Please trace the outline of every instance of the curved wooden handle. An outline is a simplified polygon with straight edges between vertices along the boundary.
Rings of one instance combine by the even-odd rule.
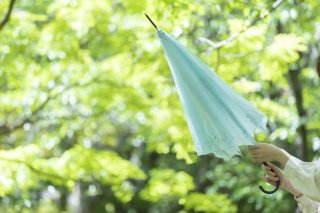
[[[259,186],[260,190],[266,194],[273,194],[274,193],[279,189],[280,185],[280,181],[279,179],[276,183],[276,188],[270,191],[265,190],[262,186]],[[266,166],[268,166],[266,162],[264,162],[262,163]],[[274,171],[271,167],[271,171],[274,172]]]

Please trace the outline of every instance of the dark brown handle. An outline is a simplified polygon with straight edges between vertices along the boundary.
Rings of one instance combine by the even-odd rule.
[[[276,183],[276,188],[271,191],[269,191],[265,190],[262,186],[259,186],[260,190],[266,194],[273,194],[274,193],[279,189],[280,185],[280,181],[279,179]],[[262,163],[266,166],[267,166],[269,165],[265,162]],[[274,172],[274,171],[271,167],[271,171]]]

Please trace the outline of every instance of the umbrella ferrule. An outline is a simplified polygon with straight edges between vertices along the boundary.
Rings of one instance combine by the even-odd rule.
[[[145,15],[147,18],[149,20],[156,30],[158,30],[158,28],[151,18],[145,13]]]

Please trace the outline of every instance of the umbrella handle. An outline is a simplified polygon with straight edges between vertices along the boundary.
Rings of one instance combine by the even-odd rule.
[[[271,191],[269,191],[265,190],[262,186],[259,186],[260,190],[266,194],[273,194],[274,193],[279,189],[280,185],[280,181],[279,179],[276,183],[276,188]],[[262,163],[266,166],[268,166],[266,162],[264,162]],[[274,171],[271,167],[271,171],[274,172]]]

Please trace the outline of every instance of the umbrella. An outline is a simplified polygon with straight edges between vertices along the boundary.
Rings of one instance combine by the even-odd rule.
[[[156,29],[173,77],[187,122],[196,149],[197,155],[204,155],[212,153],[217,157],[228,160],[234,156],[238,155],[242,156],[239,146],[256,144],[253,135],[256,130],[268,133],[266,127],[267,117],[220,78],[209,66],[188,50],[174,38],[164,31],[158,28],[147,14],[145,15]],[[274,193],[280,185],[280,181],[275,190],[269,192],[260,187],[265,193]]]

